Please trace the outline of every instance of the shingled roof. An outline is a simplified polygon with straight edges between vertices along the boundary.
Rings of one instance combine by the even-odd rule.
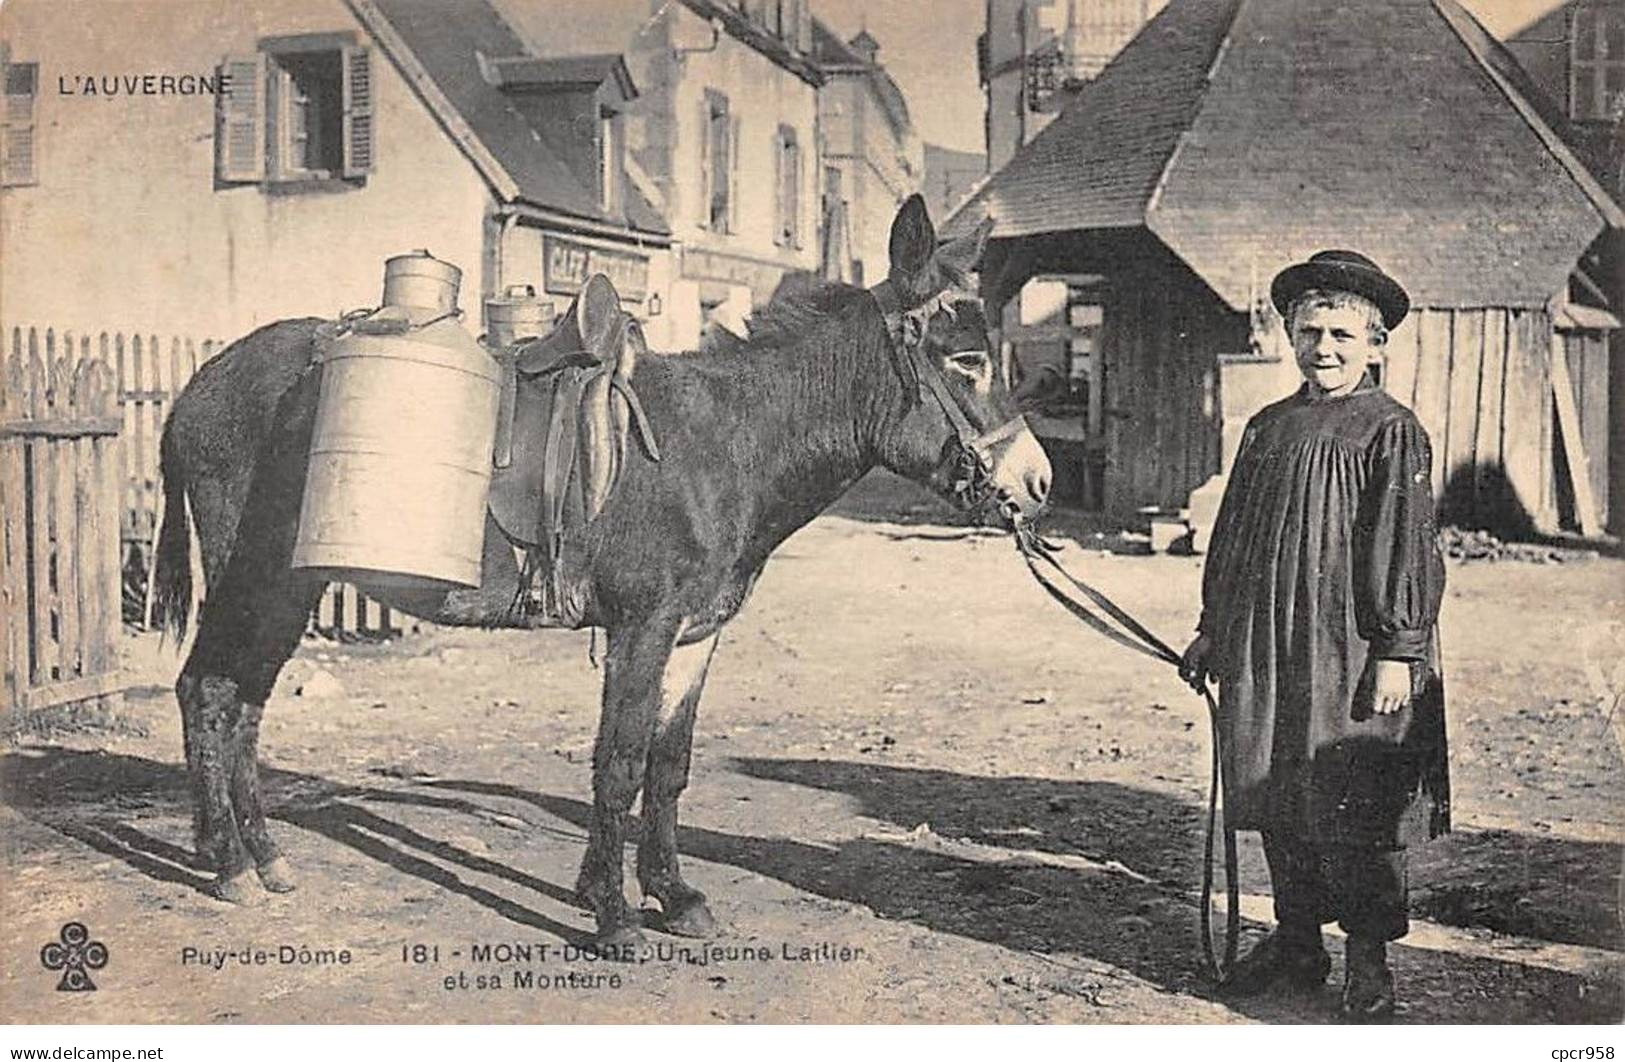
[[[525,64],[535,56],[499,11],[486,0],[460,0],[451,8],[442,0],[350,0],[351,5],[387,47],[407,50],[396,61],[408,60],[428,78],[431,90],[453,111],[456,121],[472,135],[473,143],[466,144],[501,196],[557,212],[655,235],[669,234],[667,222],[632,186],[627,189],[624,214],[612,214],[604,210],[595,189],[587,189],[488,72],[493,64],[555,66],[565,61],[551,56],[545,62]],[[579,60],[596,67],[615,58],[594,54]]]
[[[1242,311],[1279,266],[1328,246],[1356,246],[1404,281],[1418,306],[1541,305],[1561,291],[1581,254],[1607,226],[1625,227],[1625,217],[1498,69],[1496,46],[1455,0],[1174,0],[959,212],[947,230],[959,232],[991,214],[997,239],[1073,230],[1147,227],[1234,308]]]

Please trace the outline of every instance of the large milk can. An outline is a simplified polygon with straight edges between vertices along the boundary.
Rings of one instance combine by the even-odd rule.
[[[420,250],[386,261],[382,306],[367,317],[352,321],[322,357],[323,373],[293,565],[361,586],[479,585],[486,501],[500,387],[499,365],[458,322],[457,297],[461,271]]]

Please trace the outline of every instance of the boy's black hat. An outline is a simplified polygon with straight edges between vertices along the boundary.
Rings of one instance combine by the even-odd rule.
[[[1315,289],[1350,292],[1368,299],[1377,306],[1386,329],[1394,330],[1409,312],[1410,300],[1404,288],[1368,258],[1354,251],[1334,249],[1317,252],[1306,261],[1290,266],[1279,273],[1271,284],[1271,300],[1284,319],[1292,301],[1305,291]]]

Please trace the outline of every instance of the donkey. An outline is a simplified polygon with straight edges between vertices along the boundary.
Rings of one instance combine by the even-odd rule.
[[[977,301],[943,294],[962,281],[981,256],[987,228],[940,247],[920,196],[903,205],[891,226],[889,278],[873,290],[830,284],[767,307],[753,319],[750,338],[709,352],[638,357],[633,381],[663,452],[657,463],[635,448],[600,516],[567,535],[561,557],[565,597],[577,605],[572,623],[540,621],[511,609],[522,581],[510,547],[488,519],[485,573],[480,590],[397,596],[389,603],[438,622],[493,626],[596,626],[608,634],[601,711],[594,753],[590,837],[575,889],[595,915],[601,948],[634,949],[642,945],[637,915],[624,898],[621,856],[632,802],[643,793],[636,875],[643,893],[659,902],[666,932],[703,937],[716,931],[706,897],[682,879],[676,844],[678,801],[688,782],[695,715],[721,628],[740,611],[772,551],[875,466],[883,465],[1009,526],[1043,510],[1051,479],[1047,458],[1011,402]],[[307,372],[317,320],[271,324],[240,340],[202,369],[176,402],[161,442],[166,504],[156,574],[155,613],[181,634],[191,593],[187,504],[201,545],[205,592],[195,639],[177,681],[199,856],[218,874],[213,891],[225,901],[251,902],[259,890],[290,891],[295,879],[266,827],[256,756],[259,724],[277,674],[295,649],[323,583],[290,567],[314,415],[318,372]],[[642,343],[634,318],[580,297],[570,312],[581,335],[616,332],[621,342]]]

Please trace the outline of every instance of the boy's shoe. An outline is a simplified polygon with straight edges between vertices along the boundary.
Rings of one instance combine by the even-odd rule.
[[[1238,996],[1257,995],[1277,988],[1287,991],[1312,991],[1324,985],[1331,971],[1331,961],[1320,940],[1317,926],[1313,935],[1285,934],[1278,928],[1237,962],[1222,987],[1225,993]]]
[[[1348,1021],[1359,1023],[1381,1023],[1391,1019],[1395,1009],[1394,980],[1386,961],[1386,950],[1384,941],[1351,936],[1347,941],[1345,981],[1342,997],[1342,1012]]]

